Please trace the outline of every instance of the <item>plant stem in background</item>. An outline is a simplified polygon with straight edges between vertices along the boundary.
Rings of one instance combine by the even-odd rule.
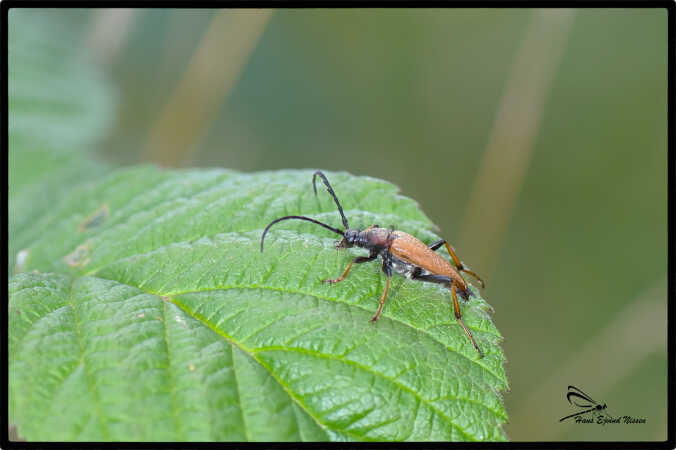
[[[107,65],[114,60],[127,41],[130,31],[135,20],[139,12],[133,9],[119,8],[121,9],[106,9],[94,10],[89,25],[89,30],[84,41],[87,45],[89,53],[96,62],[102,65]]]
[[[497,115],[481,162],[473,189],[469,197],[468,208],[461,230],[459,248],[472,248],[474,264],[489,280],[495,267],[504,235],[531,158],[538,129],[544,110],[545,102],[553,77],[562,55],[575,13],[573,10],[557,9],[553,10],[534,10],[531,21],[527,28],[508,77],[507,84],[497,111]]]
[[[210,25],[198,46],[183,76],[151,129],[144,149],[140,157],[141,161],[150,161],[166,166],[178,166],[189,159],[189,154],[195,150],[199,141],[203,137],[245,66],[248,59],[263,33],[272,14],[273,10],[224,10],[216,13]]]

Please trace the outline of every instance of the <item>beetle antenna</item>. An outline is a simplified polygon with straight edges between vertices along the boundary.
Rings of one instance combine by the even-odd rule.
[[[324,174],[318,170],[313,174],[313,188],[315,195],[317,195],[317,191],[315,182],[318,175],[321,178],[327,189],[329,193],[333,198],[337,206],[342,219],[343,224],[346,230],[350,229],[349,228],[347,220],[344,215],[343,210],[336,195]]]
[[[261,239],[260,248],[263,253],[263,244],[265,236],[271,226],[281,221],[289,219],[296,219],[308,221],[319,225],[327,229],[343,236],[344,236],[344,231],[337,229],[311,218],[303,216],[286,216],[274,220],[269,224],[268,224],[263,233]]]

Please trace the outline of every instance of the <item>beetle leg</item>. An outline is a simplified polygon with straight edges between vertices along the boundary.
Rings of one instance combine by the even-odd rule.
[[[371,261],[377,257],[377,254],[371,254],[367,257],[355,257],[348,265],[344,272],[339,278],[335,279],[328,279],[322,280],[322,282],[331,283],[337,283],[343,280],[347,275],[351,268],[353,264],[357,264],[366,262]]]
[[[370,321],[374,324],[380,315],[385,302],[386,296],[390,285],[392,274],[391,262],[389,258],[384,255],[382,270],[387,275],[387,279],[385,289],[381,298],[378,310],[374,316]]]
[[[451,278],[446,276],[433,274],[424,275],[414,274],[412,278],[418,280],[432,282],[445,285],[450,287],[452,293],[454,314],[457,321],[463,328],[481,357],[484,357],[483,353],[478,346],[471,333],[462,320],[462,316],[458,302],[456,292],[456,283]]]
[[[444,239],[441,239],[436,241],[429,245],[429,248],[434,251],[438,250],[442,245],[445,245],[458,271],[464,272],[470,275],[474,278],[481,284],[482,290],[485,286],[484,281],[477,275],[472,271],[467,268],[458,258],[455,253],[455,249]]]
[[[444,239],[441,239],[434,242],[428,246],[432,251],[436,251],[437,250],[446,242]]]
[[[482,359],[484,355],[478,346],[473,336],[462,320],[462,317],[457,299],[455,283],[454,280],[451,284],[451,289],[453,300],[454,308],[454,312],[456,319],[461,325],[466,333],[470,339],[473,345],[478,352]]]
[[[387,279],[385,289],[381,298],[378,310],[374,316],[370,321],[374,323],[376,322],[376,321],[380,315],[385,302],[386,296],[390,285],[391,277],[392,276],[388,276]]]

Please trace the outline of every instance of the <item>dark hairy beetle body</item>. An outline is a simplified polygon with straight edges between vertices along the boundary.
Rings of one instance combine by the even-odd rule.
[[[377,312],[370,321],[375,322],[380,315],[388,292],[393,271],[413,280],[437,283],[449,288],[452,294],[455,318],[462,327],[481,357],[483,354],[471,333],[462,320],[462,316],[457,299],[457,294],[467,301],[471,293],[460,272],[465,272],[479,281],[482,288],[485,284],[475,273],[471,271],[458,259],[453,248],[443,239],[436,241],[429,246],[407,233],[373,225],[364,230],[350,229],[336,195],[322,171],[316,171],[313,176],[313,187],[316,196],[316,177],[319,176],[337,205],[345,230],[341,230],[305,216],[285,216],[272,221],[265,229],[261,237],[261,253],[263,249],[264,238],[271,226],[283,220],[294,219],[312,222],[343,236],[335,248],[347,248],[355,246],[369,250],[369,255],[355,257],[349,264],[341,276],[337,279],[321,280],[330,283],[338,283],[345,278],[353,265],[375,260],[379,255],[382,260],[382,269],[388,278]],[[453,260],[452,264],[436,252],[444,244]]]

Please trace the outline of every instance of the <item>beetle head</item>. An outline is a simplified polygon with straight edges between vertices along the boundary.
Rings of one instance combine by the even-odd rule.
[[[349,230],[349,229],[345,231],[342,239],[336,243],[336,249],[350,248],[359,243],[361,236],[361,230]]]

